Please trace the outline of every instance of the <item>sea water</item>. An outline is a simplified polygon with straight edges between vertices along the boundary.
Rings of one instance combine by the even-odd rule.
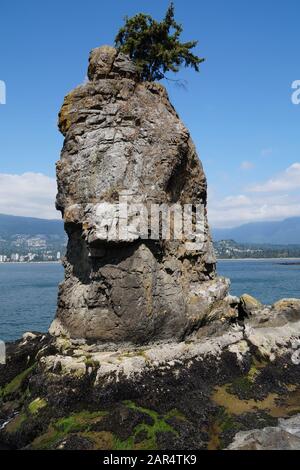
[[[25,331],[37,331],[46,332],[55,314],[57,300],[58,284],[63,280],[63,267],[57,263],[0,263],[0,340],[9,341],[20,338]],[[293,297],[300,298],[300,260],[286,260],[224,260],[218,262],[218,273],[231,279],[231,293],[238,296],[244,293],[249,293],[265,304],[271,304],[281,298]]]

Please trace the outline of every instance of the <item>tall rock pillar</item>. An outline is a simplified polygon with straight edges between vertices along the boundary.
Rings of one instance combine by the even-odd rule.
[[[59,117],[59,127],[65,138],[60,160],[57,164],[57,178],[58,184],[57,207],[62,213],[68,238],[67,252],[64,264],[65,278],[60,287],[57,314],[49,332],[53,334],[67,334],[74,338],[86,338],[108,342],[132,342],[138,344],[159,340],[180,340],[205,323],[213,306],[227,295],[228,282],[216,276],[216,266],[206,214],[207,189],[205,175],[189,133],[170,102],[165,88],[157,83],[140,81],[135,65],[128,58],[111,47],[105,46],[93,50],[90,56],[88,72],[89,81],[73,90],[65,99]],[[170,236],[162,237],[162,223],[166,221],[168,208],[189,207],[193,228],[200,211],[201,227],[200,244],[191,249],[192,238],[174,236],[175,224],[171,211]],[[138,225],[133,212],[129,217],[130,230],[114,235],[120,224],[120,203],[125,200],[132,206],[135,202],[146,207]],[[145,224],[154,219],[152,208],[163,208],[160,222],[154,231],[146,233]]]

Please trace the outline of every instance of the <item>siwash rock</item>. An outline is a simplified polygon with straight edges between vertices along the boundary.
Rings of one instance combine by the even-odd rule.
[[[90,55],[88,73],[89,81],[73,90],[65,99],[59,117],[59,127],[65,138],[60,160],[57,164],[57,178],[58,184],[57,207],[62,213],[68,238],[68,247],[64,264],[65,278],[60,287],[57,314],[49,332],[57,335],[64,333],[73,338],[86,338],[108,342],[132,342],[137,344],[168,339],[181,340],[216,316],[227,293],[228,281],[215,275],[216,266],[206,214],[207,187],[204,173],[188,131],[179,118],[169,99],[165,88],[160,84],[140,81],[135,65],[128,58],[111,47],[105,46],[93,50]],[[152,204],[171,206],[175,204],[202,207],[203,231],[203,243],[199,249],[189,250],[185,239],[165,240],[142,237],[133,227],[129,235],[113,239],[108,229],[118,225],[117,215],[110,209],[126,195],[128,203],[142,203],[148,207]],[[104,216],[108,225],[103,229]]]

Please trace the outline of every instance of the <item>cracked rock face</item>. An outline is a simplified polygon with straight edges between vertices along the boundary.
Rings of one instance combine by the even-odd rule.
[[[88,71],[89,82],[74,89],[65,99],[59,117],[59,127],[65,138],[60,160],[57,164],[57,178],[58,184],[57,207],[62,213],[69,240],[65,264],[65,281],[60,285],[57,314],[49,331],[53,334],[66,333],[74,338],[86,338],[109,342],[132,342],[137,344],[166,339],[180,340],[213,317],[214,306],[220,306],[227,294],[228,280],[216,277],[214,256],[206,213],[207,188],[204,172],[189,134],[170,102],[165,88],[158,83],[140,82],[135,65],[125,56],[107,45],[91,52]],[[130,228],[125,234],[120,232],[118,239],[111,235],[111,229],[119,226],[117,203],[125,196],[128,203],[142,204],[150,210],[151,204],[165,207],[190,205],[193,214],[196,207],[202,221],[202,245],[191,250],[186,238],[164,239],[158,236],[147,238],[140,233],[132,215]],[[142,213],[140,220],[145,223],[149,221],[149,213]]]

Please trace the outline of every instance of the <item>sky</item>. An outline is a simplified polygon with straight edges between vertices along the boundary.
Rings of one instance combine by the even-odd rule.
[[[183,121],[190,131],[207,175],[209,192],[208,205],[209,222],[215,227],[229,227],[260,220],[277,220],[300,215],[300,106],[292,103],[292,83],[300,78],[299,48],[300,40],[299,18],[300,12],[300,0],[174,0],[176,20],[184,25],[183,40],[199,40],[195,53],[206,58],[199,74],[190,69],[182,69],[176,76],[186,85],[182,88],[171,81],[164,81],[171,99]],[[161,20],[169,4],[169,0],[113,0],[109,1],[93,0],[54,0],[47,2],[32,0],[1,0],[0,57],[0,103],[1,99],[1,83],[6,85],[6,104],[0,104],[0,213],[58,219],[61,215],[55,211],[54,200],[56,191],[55,164],[59,157],[63,140],[57,128],[57,115],[65,95],[76,86],[85,81],[88,55],[92,48],[105,44],[112,44],[125,15],[131,16],[141,11]]]

